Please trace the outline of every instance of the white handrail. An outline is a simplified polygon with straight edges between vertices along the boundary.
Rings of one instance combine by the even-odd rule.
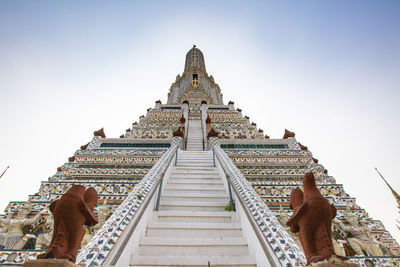
[[[202,132],[203,146],[203,150],[208,150],[206,149],[207,141],[206,125],[207,111],[207,106],[203,104],[201,107],[201,124]]]
[[[279,222],[275,216],[235,165],[219,145],[217,138],[211,138],[210,142],[221,165],[229,177],[232,186],[243,207],[247,216],[251,219],[251,223],[255,232],[261,233],[258,238],[262,238],[264,242],[260,242],[264,250],[272,251],[279,260],[282,266],[306,266],[306,260],[303,252],[290,235]],[[269,249],[262,244],[268,244]],[[259,229],[254,229],[255,226]]]
[[[76,263],[81,266],[101,266],[117,242],[128,225],[133,224],[140,219],[141,215],[138,211],[140,208],[149,203],[160,181],[163,174],[166,170],[181,142],[181,137],[174,137],[170,147],[160,158],[156,163],[120,205],[111,216],[103,225],[83,250],[81,250],[77,257]]]

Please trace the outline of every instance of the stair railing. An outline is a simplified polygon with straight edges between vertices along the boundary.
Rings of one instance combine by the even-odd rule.
[[[159,198],[164,174],[168,169],[174,156],[177,157],[176,150],[178,150],[183,138],[179,137],[174,137],[170,147],[160,158],[150,170],[143,178],[133,189],[125,199],[113,213],[110,217],[103,225],[91,240],[79,253],[76,262],[80,267],[109,265],[112,266],[116,265],[129,241],[138,224],[154,197],[158,187],[158,206],[159,204]]]
[[[220,146],[217,138],[212,137],[210,141],[213,152],[225,174],[228,181],[228,188],[230,189],[229,185],[231,185],[235,194],[235,198],[243,209],[250,224],[263,250],[265,255],[272,266],[306,266],[306,260],[302,251],[287,231],[283,227],[265,203],[225,152]],[[230,196],[231,199],[231,191]]]
[[[201,122],[200,120],[201,125],[202,141],[202,146],[204,152],[205,149],[204,134],[203,120],[203,116],[201,114]],[[203,111],[201,111],[202,113],[203,115]]]
[[[188,114],[188,119],[186,121],[186,126],[184,136],[184,149],[187,150],[188,135],[189,125],[189,116]]]
[[[203,151],[206,150],[207,137],[206,128],[207,109],[207,105],[203,104],[202,103],[201,110],[201,121],[202,137]]]

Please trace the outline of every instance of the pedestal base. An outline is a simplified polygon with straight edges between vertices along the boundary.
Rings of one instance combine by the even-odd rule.
[[[33,260],[26,262],[21,266],[25,267],[80,267],[70,261],[63,259],[40,259],[38,260]]]
[[[344,261],[339,258],[335,256],[333,256],[330,258],[320,262],[314,263],[309,264],[310,267],[358,267],[361,266],[357,264],[350,261]]]

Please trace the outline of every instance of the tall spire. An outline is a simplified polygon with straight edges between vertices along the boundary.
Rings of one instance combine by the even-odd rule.
[[[400,196],[389,184],[378,170],[376,167],[375,169],[386,184],[388,186],[396,200],[399,206],[400,209]]]
[[[197,45],[193,45],[193,48],[189,50],[186,56],[185,66],[184,73],[190,72],[197,73],[201,73],[206,74],[206,71],[204,58],[203,53],[195,46]]]
[[[204,56],[202,52],[194,44],[193,47],[186,53],[185,66],[183,74],[177,76],[175,82],[171,85],[168,97],[167,104],[182,104],[184,100],[188,101],[191,105],[201,106],[202,101],[206,101],[208,104],[219,105],[223,105],[223,99],[220,88],[215,82],[213,77],[208,75],[206,71]]]

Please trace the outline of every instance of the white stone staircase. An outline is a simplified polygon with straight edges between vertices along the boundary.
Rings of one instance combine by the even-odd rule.
[[[203,149],[203,137],[201,127],[201,120],[192,120],[190,119],[188,124],[188,126],[187,148],[186,149],[190,151],[202,151]]]
[[[184,151],[180,150],[177,163],[167,180],[162,193],[159,211],[154,211],[152,220],[147,226],[145,236],[140,239],[139,248],[131,254],[130,266],[246,266],[256,266],[255,256],[249,254],[248,241],[243,235],[241,227],[235,212],[224,211],[230,199],[217,169],[213,166],[212,151],[202,151],[201,126],[191,120],[188,137],[188,150]]]

